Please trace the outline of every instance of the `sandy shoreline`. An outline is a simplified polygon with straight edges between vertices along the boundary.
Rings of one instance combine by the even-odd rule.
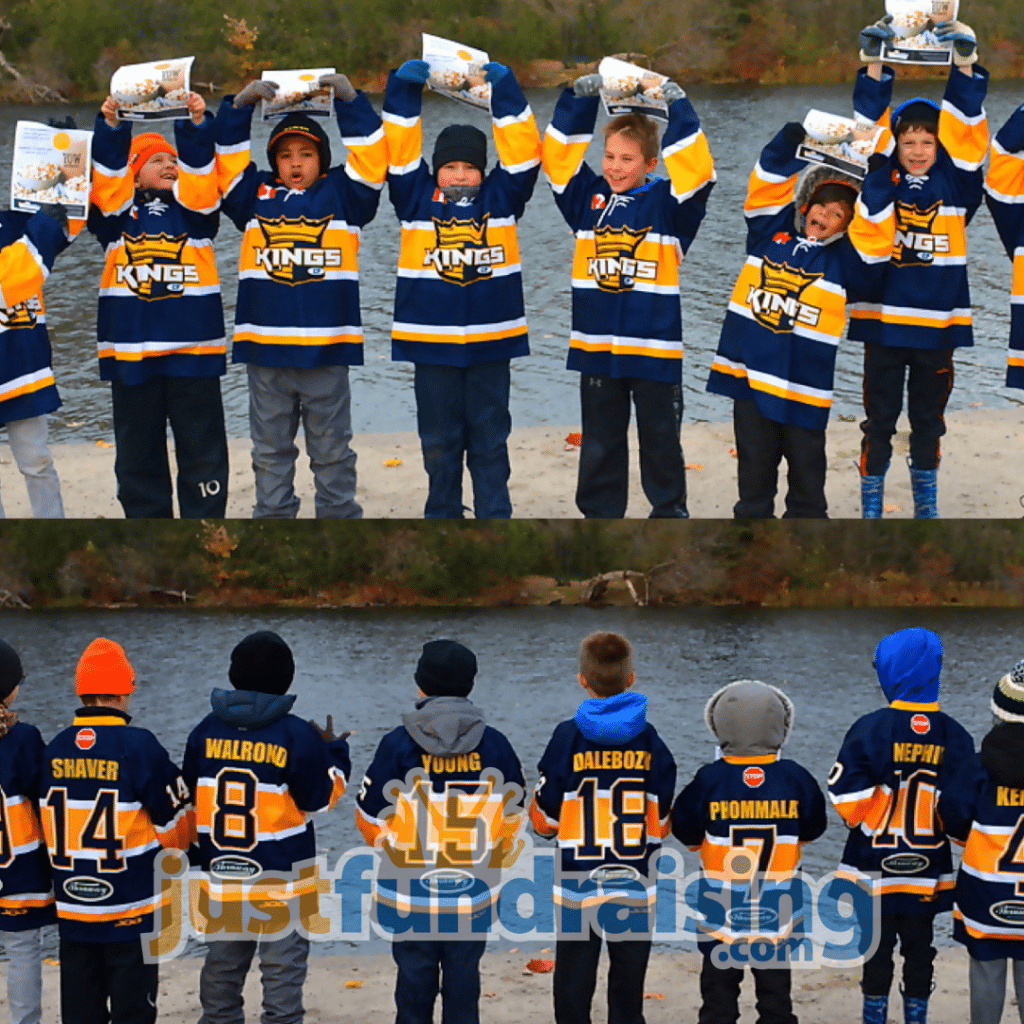
[[[1020,518],[1024,491],[1024,407],[949,413],[939,481],[939,511],[946,518]],[[579,449],[566,451],[565,436],[578,426],[514,428],[510,445],[512,468],[510,487],[514,517],[535,519],[579,517],[573,500]],[[427,487],[417,435],[411,432],[357,435],[352,445],[358,454],[358,496],[367,518],[421,518]],[[736,462],[729,449],[735,446],[731,424],[694,422],[683,424],[682,434],[687,464],[696,467],[688,472],[689,510],[694,518],[729,518],[736,495]],[[116,497],[113,447],[71,443],[53,445],[68,518],[122,517]],[[832,518],[859,518],[859,480],[854,464],[859,455],[860,433],[858,423],[832,420],[827,435],[829,470],[826,489]],[[247,438],[231,440],[228,518],[250,517],[254,490]],[[908,434],[905,418],[895,439],[893,464],[888,476],[885,498],[889,518],[910,518],[913,510],[906,460]],[[24,484],[5,441],[0,444],[0,493],[8,517],[31,515]],[[297,489],[302,501],[300,518],[314,515],[312,479],[304,453],[298,458]],[[640,487],[635,438],[628,518],[643,518],[651,511]],[[470,503],[472,492],[467,474],[463,499]],[[777,500],[777,515],[785,509],[781,495]],[[397,458],[401,465],[384,465]]]
[[[307,1021],[357,1021],[361,1024],[390,1024],[394,1019],[394,964],[389,955],[312,956],[304,994]],[[481,1019],[496,1024],[549,1024],[553,1019],[550,974],[524,973],[527,960],[537,954],[503,952],[486,954],[482,962]],[[695,1019],[698,1007],[700,958],[695,952],[654,952],[645,982],[645,1016],[649,1024],[672,1024]],[[860,1019],[859,970],[820,969],[795,971],[793,981],[794,1010],[802,1024],[825,1024]],[[956,1024],[968,1018],[967,954],[961,947],[939,949],[936,965],[936,987],[929,1009],[930,1024]],[[176,1024],[194,1024],[201,1012],[198,999],[199,959],[182,959],[160,966],[159,1019]],[[44,1020],[57,1020],[59,967],[53,962],[44,965]],[[259,974],[254,962],[244,991],[248,1020],[256,1020],[260,1004]],[[592,1018],[599,1024],[607,1019],[604,1003],[607,960],[603,956]],[[741,997],[742,1022],[755,1020],[751,979],[746,976]],[[902,1004],[894,985],[889,1014],[890,1021],[902,1020]],[[0,1015],[6,1015],[6,984],[0,985]],[[362,981],[361,987],[346,987],[348,980]]]

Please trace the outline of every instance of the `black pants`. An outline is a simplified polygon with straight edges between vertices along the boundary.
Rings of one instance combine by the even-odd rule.
[[[744,971],[739,968],[715,966],[710,955],[704,954],[700,982],[702,1003],[698,1016],[698,1024],[735,1024],[740,1015],[738,1003]],[[757,1015],[757,1024],[796,1024],[798,1018],[792,1013],[791,992],[791,970],[787,967],[761,969],[751,968],[754,980]]]
[[[623,518],[628,502],[629,457],[627,435],[630,416],[631,398],[636,411],[642,489],[652,506],[651,518],[676,518],[686,516],[686,478],[680,435],[683,402],[681,385],[636,378],[622,378],[583,374],[580,383],[582,439],[576,496],[577,507],[586,518]]]
[[[118,943],[87,943],[68,940],[62,937],[59,944],[60,968],[60,999],[62,1024],[153,1024],[157,1017],[158,965],[144,963],[141,939]]]
[[[179,509],[182,518],[223,518],[226,508],[228,476],[227,447],[219,377],[171,377],[157,376],[135,386],[112,382],[113,418],[116,444],[115,467],[119,499],[127,518],[172,518],[174,512],[166,433],[169,421],[174,438]]]
[[[480,989],[479,962],[485,950],[485,941],[394,941],[392,945],[392,954],[398,968],[395,997],[397,1011],[395,1024],[433,1024],[434,1006],[439,991],[442,998],[442,1024],[478,1024]]]
[[[602,944],[601,935],[591,932],[588,939],[557,941],[553,987],[555,1024],[590,1024],[590,1014]],[[610,966],[607,992],[608,1024],[644,1024],[643,1009],[644,983],[651,946],[650,940],[607,941]]]
[[[903,960],[903,989],[905,997],[928,999],[932,990],[933,963],[936,953],[933,943],[933,931],[934,919],[933,915],[883,914],[881,918],[881,937],[877,952],[864,964],[862,976],[862,990],[865,996],[889,996],[894,972],[893,953],[898,937]]]
[[[733,414],[738,462],[738,478],[739,500],[734,507],[734,518],[773,518],[780,462],[785,457],[788,467],[788,487],[784,518],[827,518],[827,504],[824,490],[826,473],[825,432],[772,421],[761,414],[754,400],[738,400],[734,402]]]
[[[936,470],[940,460],[940,438],[945,433],[944,412],[954,381],[953,350],[949,348],[937,350],[887,346],[868,342],[865,346],[863,398],[867,418],[860,424],[864,434],[860,466],[862,475],[876,476],[884,473],[892,454],[891,440],[903,405],[904,384],[906,379],[908,417],[910,422],[910,454],[913,467],[920,470]]]

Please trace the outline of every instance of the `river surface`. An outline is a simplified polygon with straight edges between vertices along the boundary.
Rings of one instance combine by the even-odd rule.
[[[279,632],[292,647],[296,663],[294,714],[321,721],[332,712],[336,730],[351,729],[352,783],[335,812],[317,818],[318,845],[332,865],[342,852],[363,843],[354,825],[354,796],[379,741],[414,704],[414,669],[424,641],[446,636],[461,641],[477,653],[479,670],[472,699],[487,712],[488,723],[507,734],[523,765],[529,788],[536,782],[536,766],[557,722],[572,716],[583,695],[576,679],[579,639],[596,629],[620,631],[634,643],[638,690],[650,697],[649,716],[677,761],[679,789],[714,755],[714,740],[703,722],[705,702],[716,689],[738,678],[755,678],[784,688],[796,705],[795,727],[784,753],[806,766],[823,785],[846,731],[856,718],[885,704],[871,664],[874,647],[885,634],[913,625],[935,629],[945,643],[942,707],[963,723],[978,744],[990,725],[989,699],[996,681],[1024,655],[1024,632],[1019,611],[943,610],[783,611],[719,609],[541,609],[512,610],[213,613],[119,611],[70,613],[0,612],[0,635],[20,651],[27,675],[17,707],[23,719],[38,726],[47,740],[69,724],[77,703],[73,695],[74,665],[85,646],[99,634],[122,642],[138,674],[133,723],[153,731],[179,763],[188,733],[210,710],[208,695],[213,687],[226,687],[231,649],[246,634],[265,627]],[[826,835],[804,848],[804,866],[817,877],[837,866],[847,830],[832,811]],[[353,948],[346,942],[317,946],[323,953]],[[381,951],[380,940],[358,946],[364,951]],[[687,871],[697,866],[688,854]]]
[[[687,352],[683,373],[687,419],[731,420],[730,401],[703,391],[731,288],[744,259],[745,228],[742,207],[747,177],[761,148],[785,121],[801,120],[809,107],[849,114],[851,90],[845,86],[798,86],[776,87],[702,86],[690,91],[715,156],[718,177],[705,220],[682,270],[683,323]],[[564,369],[569,327],[572,238],[542,179],[519,227],[532,355],[514,361],[512,411],[515,425],[569,424],[578,421],[578,374]],[[85,235],[61,258],[46,291],[47,317],[54,349],[54,366],[64,405],[52,419],[51,438],[66,441],[113,440],[108,388],[98,380],[95,352],[95,303],[103,256],[93,237]],[[411,364],[390,362],[390,334],[399,228],[385,193],[375,220],[363,232],[360,260],[361,296],[365,338],[365,366],[352,371],[353,421],[356,433],[416,429]],[[976,347],[957,351],[955,388],[949,408],[1020,405],[1024,396],[1003,386],[1009,325],[1010,265],[984,207],[971,227],[971,291],[975,311]],[[16,121],[72,113],[82,127],[90,127],[95,110],[82,106],[0,106],[0,195],[10,194],[10,157]],[[861,416],[861,345],[845,342],[839,349],[834,414]],[[487,115],[429,94],[424,103],[424,133],[428,155],[439,129],[452,121],[472,121],[489,132]],[[230,338],[236,288],[239,233],[224,217],[217,247]],[[246,380],[242,366],[230,366],[223,385],[229,436],[248,436]],[[987,105],[993,134],[1021,101],[1021,82],[993,82]],[[529,98],[542,131],[550,119],[558,90],[529,90]],[[257,121],[252,151],[264,167],[267,129]],[[942,82],[916,83],[922,93],[940,99]],[[596,140],[587,154],[592,167],[600,168],[600,148]],[[334,126],[330,130],[335,162],[343,151]],[[896,101],[913,95],[910,84],[897,88]],[[168,121],[149,126],[169,133]]]

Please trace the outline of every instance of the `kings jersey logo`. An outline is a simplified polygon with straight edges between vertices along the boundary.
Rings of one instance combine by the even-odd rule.
[[[646,236],[649,228],[635,230],[625,226],[607,226],[594,229],[595,256],[588,258],[587,276],[594,279],[601,291],[618,292],[631,290],[638,280],[656,281],[658,265],[657,261],[636,259],[636,252],[640,244]]]
[[[44,310],[38,296],[33,296],[26,301],[5,309],[0,308],[0,327],[6,330],[24,328],[32,328],[36,326],[39,314]]]
[[[486,214],[479,223],[476,219],[460,220],[455,217],[445,220],[433,219],[437,246],[424,250],[423,266],[432,266],[443,280],[461,285],[466,285],[490,278],[493,267],[505,264],[505,251],[502,245],[489,245],[487,238],[488,217]]]
[[[256,267],[265,271],[272,280],[292,285],[323,279],[328,268],[342,268],[343,254],[342,249],[323,247],[323,236],[331,220],[329,215],[319,219],[277,217],[272,219],[257,216],[257,220],[267,244],[253,248]]]
[[[761,265],[761,278],[759,284],[750,286],[746,301],[754,316],[756,322],[776,333],[789,333],[798,323],[812,328],[818,325],[821,314],[820,308],[803,301],[802,296],[807,287],[824,275],[820,273],[807,273],[784,262],[779,264],[765,258]]]
[[[124,236],[124,247],[128,262],[116,264],[116,284],[127,286],[134,295],[146,300],[161,299],[182,294],[186,284],[198,284],[200,280],[198,267],[182,263],[182,254],[188,235],[171,236],[162,232],[155,235],[144,234],[137,237]]]
[[[897,202],[895,207],[896,227],[893,249],[892,262],[899,266],[926,266],[932,263],[936,254],[947,254],[949,250],[949,235],[934,232],[933,224],[940,207],[940,200],[924,210],[919,210],[915,205]]]

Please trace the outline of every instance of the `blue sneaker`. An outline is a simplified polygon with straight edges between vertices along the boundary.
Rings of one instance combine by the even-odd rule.
[[[914,504],[914,518],[930,519],[939,518],[937,508],[937,469],[931,470],[919,470],[911,466],[910,471]]]
[[[863,1024],[887,1024],[888,996],[865,996],[863,998]]]
[[[862,518],[867,519],[881,518],[883,513],[883,498],[885,471],[881,474],[876,476],[861,475],[861,492]]]
[[[926,1024],[928,999],[912,998],[904,996],[904,1018],[905,1024]]]

